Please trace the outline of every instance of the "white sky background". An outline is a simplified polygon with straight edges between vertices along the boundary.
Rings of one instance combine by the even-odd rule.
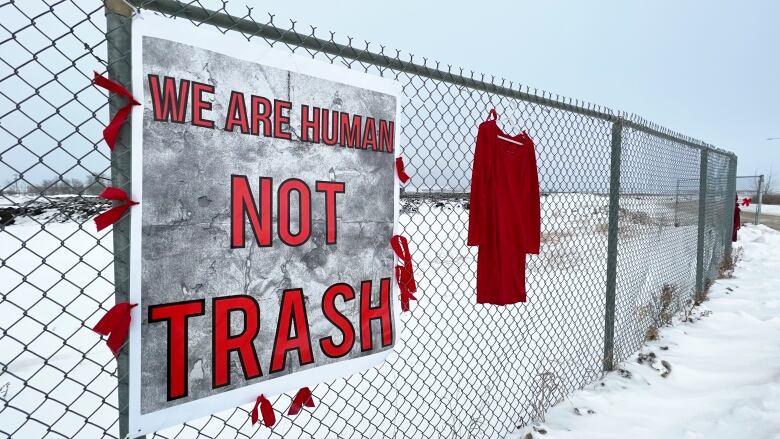
[[[648,1],[604,0],[592,1],[441,1],[395,0],[391,2],[293,0],[270,2],[248,1],[257,20],[264,10],[275,14],[278,26],[290,19],[296,20],[299,31],[308,31],[308,25],[318,26],[318,35],[324,36],[328,30],[420,56],[496,76],[569,97],[635,113],[671,129],[737,153],[739,175],[769,172],[772,166],[780,174],[780,140],[766,141],[767,137],[780,137],[780,0]]]

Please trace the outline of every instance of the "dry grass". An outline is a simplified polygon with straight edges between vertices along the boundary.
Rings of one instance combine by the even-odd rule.
[[[736,248],[732,250],[732,255],[724,257],[719,266],[718,275],[718,279],[728,279],[733,277],[733,272],[736,265],[739,260],[742,256],[742,248]]]
[[[661,292],[652,304],[652,307],[648,306],[643,312],[651,314],[652,323],[645,332],[645,341],[657,340],[659,334],[658,329],[661,327],[671,325],[673,316],[672,303],[678,289],[677,285],[669,284],[664,284]]]
[[[648,341],[653,341],[658,339],[659,332],[657,327],[654,324],[647,329],[645,336],[645,340]]]
[[[773,193],[771,194],[764,194],[762,197],[762,202],[765,204],[772,204],[779,205],[780,203],[780,193]]]

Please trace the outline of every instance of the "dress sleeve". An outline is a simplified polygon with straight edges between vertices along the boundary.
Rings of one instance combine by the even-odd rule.
[[[487,205],[490,173],[490,158],[489,143],[487,140],[485,124],[481,124],[478,131],[475,149],[471,183],[471,189],[469,205],[469,222],[467,244],[469,246],[476,246],[484,242],[487,210],[489,206]]]
[[[526,202],[527,222],[527,233],[524,245],[524,249],[527,253],[534,254],[539,254],[540,250],[541,230],[540,192],[536,156],[534,144],[532,139],[526,135],[523,140],[528,143],[528,167],[524,173],[523,187],[526,188],[527,197]]]

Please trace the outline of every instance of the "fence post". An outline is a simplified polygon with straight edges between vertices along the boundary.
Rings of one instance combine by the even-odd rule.
[[[678,215],[679,204],[680,186],[680,179],[678,178],[676,182],[675,202],[674,215],[674,226],[677,227],[679,226]]]
[[[699,188],[698,223],[697,244],[697,254],[696,277],[695,290],[696,300],[699,301],[703,298],[704,289],[703,285],[704,271],[704,237],[706,225],[706,210],[707,190],[708,148],[702,148],[700,155]]]
[[[763,174],[759,176],[757,187],[756,205],[755,224],[758,225],[760,224],[760,217],[762,204],[763,192],[764,176]]]
[[[726,259],[730,259],[732,255],[732,235],[734,223],[734,204],[731,203],[736,203],[736,183],[737,157],[733,154],[729,161],[728,182],[726,206],[726,221],[724,257]]]
[[[618,248],[618,229],[619,217],[620,185],[621,154],[623,119],[619,118],[613,123],[611,137],[611,158],[609,204],[608,229],[608,240],[606,284],[605,323],[603,371],[609,371],[614,369],[614,340],[616,284]]]
[[[104,0],[106,21],[107,59],[107,71],[109,79],[119,82],[131,91],[131,63],[130,59],[131,43],[131,25],[133,10],[122,0]],[[128,217],[113,226],[114,277],[115,302],[121,302],[129,300],[130,221]],[[131,131],[129,123],[121,128],[116,144],[111,154],[111,174],[112,186],[131,192],[130,174],[131,170]],[[128,438],[128,377],[129,365],[127,348],[117,358],[117,370],[118,416],[119,438]],[[124,99],[109,95],[109,110],[111,118],[125,103]]]

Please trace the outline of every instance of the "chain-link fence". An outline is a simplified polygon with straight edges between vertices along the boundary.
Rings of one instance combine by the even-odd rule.
[[[744,223],[760,224],[761,216],[761,209],[763,202],[763,196],[765,192],[764,182],[765,178],[764,175],[756,175],[752,176],[736,176],[736,200],[743,212],[740,219]]]
[[[377,46],[277,23],[272,18],[217,1],[133,0],[135,6],[192,23],[253,41],[401,82],[405,98],[399,120],[402,150],[412,179],[402,195],[401,229],[411,242],[420,293],[411,313],[402,314],[403,334],[395,352],[383,366],[313,388],[318,407],[292,418],[281,415],[273,430],[250,425],[247,406],[155,433],[154,438],[311,437],[464,438],[503,437],[519,426],[542,418],[545,410],[573,390],[591,382],[635,351],[676,313],[689,308],[710,283],[730,245],[737,157],[626,114],[523,87],[514,83],[445,66]],[[130,87],[129,40],[133,10],[120,1],[74,0],[0,1],[0,7],[0,275],[0,436],[19,438],[124,437],[126,430],[126,355],[116,361],[91,327],[127,290],[128,221],[119,222],[109,233],[95,231],[90,217],[107,206],[92,195],[109,183],[129,190],[129,129],[124,129],[110,157],[100,132],[120,104],[91,86],[92,70],[105,73]],[[527,131],[536,141],[542,200],[542,252],[527,261],[528,303],[504,307],[475,305],[476,250],[465,245],[472,157],[477,125],[496,107],[505,132]],[[277,408],[289,406],[291,395],[280,395],[272,401]]]

